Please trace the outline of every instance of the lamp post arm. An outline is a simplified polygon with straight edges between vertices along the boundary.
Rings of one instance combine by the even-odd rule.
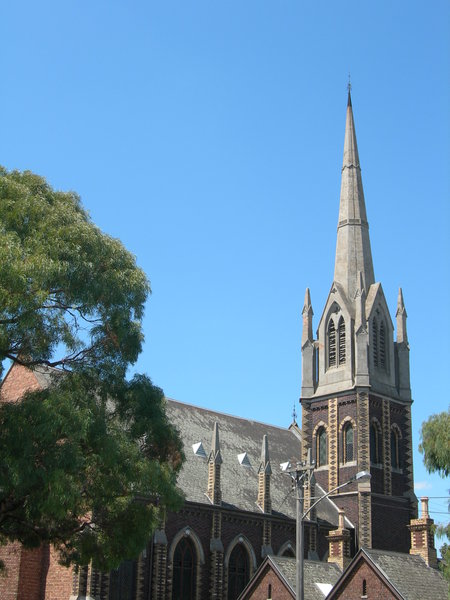
[[[304,518],[315,508],[317,504],[338,490],[352,483],[357,480],[355,478],[351,478],[350,480],[344,483],[337,486],[316,500],[303,514],[303,518]]]

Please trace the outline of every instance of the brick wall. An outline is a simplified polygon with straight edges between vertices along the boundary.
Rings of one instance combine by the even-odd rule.
[[[44,564],[46,571],[44,569],[45,578],[44,593],[41,600],[69,600],[72,592],[73,569],[64,567],[58,563],[58,556],[54,549],[47,547]]]
[[[22,548],[21,553],[21,560],[18,587],[17,600],[41,600],[42,576],[42,562],[44,551],[43,547],[35,549],[28,549]]]
[[[353,572],[338,593],[332,595],[332,600],[361,600],[361,598],[369,600],[397,600],[397,596],[393,594],[372,568],[364,561],[361,561],[355,568]],[[363,595],[363,581],[366,580],[365,595]]]
[[[22,549],[20,543],[14,543],[7,546],[0,547],[0,559],[5,563],[6,571],[6,576],[0,576],[0,598],[3,600],[16,600],[17,596],[19,580],[21,556]]]
[[[11,402],[16,400],[23,396],[26,391],[32,391],[38,389],[40,387],[36,378],[32,371],[20,365],[15,364],[11,367],[2,383],[0,391],[0,402]]]
[[[284,584],[271,568],[267,567],[263,571],[253,585],[249,593],[243,596],[242,600],[267,600],[270,598],[274,600],[293,600],[294,597]],[[271,586],[271,594],[269,597],[269,586]]]

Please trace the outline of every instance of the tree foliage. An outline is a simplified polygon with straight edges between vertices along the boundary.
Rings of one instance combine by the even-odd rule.
[[[421,430],[421,442],[419,445],[419,450],[424,456],[424,463],[429,473],[436,472],[442,477],[447,477],[450,472],[450,410],[438,414],[430,416],[428,420],[423,422]],[[439,566],[446,580],[450,582],[450,546],[445,542],[440,549],[442,559]],[[440,524],[436,526],[436,537],[450,539],[450,523],[445,524]]]
[[[138,375],[127,381],[127,370],[137,359],[143,342],[141,323],[149,286],[146,276],[136,265],[134,257],[118,241],[102,233],[92,222],[75,194],[54,191],[43,179],[29,172],[8,172],[0,167],[0,362],[9,361],[44,374],[47,384],[41,389],[27,392],[20,402],[2,403],[0,410],[0,543],[16,540],[31,548],[47,541],[55,546],[65,564],[88,564],[91,560],[98,569],[107,570],[118,565],[122,559],[135,557],[145,546],[164,509],[176,509],[183,500],[176,488],[176,475],[183,458],[181,442],[177,433],[167,420],[163,394],[146,376]]]
[[[450,472],[450,410],[439,414],[433,415],[426,421],[422,424],[421,435],[421,442],[419,446],[420,452],[424,454],[424,463],[429,473],[436,472],[442,477],[447,477]]]

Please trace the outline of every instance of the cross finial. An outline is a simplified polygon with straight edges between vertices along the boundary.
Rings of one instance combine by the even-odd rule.
[[[348,83],[347,88],[349,93],[350,93],[352,88],[351,81],[351,76],[349,71],[348,78]]]
[[[292,415],[293,421],[293,423],[296,423],[297,414],[295,406],[295,404],[294,402]]]

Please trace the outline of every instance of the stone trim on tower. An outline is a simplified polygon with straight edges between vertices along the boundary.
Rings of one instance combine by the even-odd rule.
[[[369,394],[365,391],[358,391],[357,396],[357,419],[358,441],[358,467],[359,471],[370,471],[370,432],[369,409]],[[370,548],[372,545],[372,538],[371,489],[370,482],[358,484],[358,516],[359,528],[358,532],[359,538],[359,545]]]
[[[338,486],[338,478],[339,460],[338,451],[339,447],[338,430],[338,423],[337,419],[338,415],[338,398],[333,398],[328,400],[328,417],[329,421],[328,434],[328,462],[329,466],[328,479],[329,488],[330,490]]]
[[[383,478],[384,492],[387,496],[392,494],[392,485],[391,462],[391,433],[390,410],[390,403],[388,399],[382,399],[382,417],[383,461]]]

